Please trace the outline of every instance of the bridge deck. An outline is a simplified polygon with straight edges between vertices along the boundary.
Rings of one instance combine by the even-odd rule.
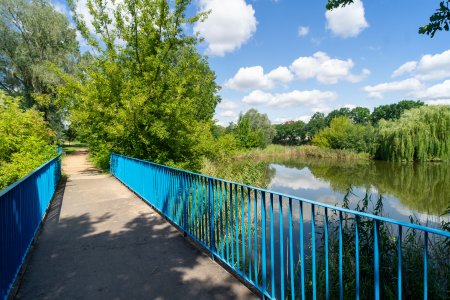
[[[65,157],[63,161],[63,171],[68,177],[58,191],[40,235],[32,251],[27,269],[15,298],[24,299],[199,299],[243,299],[256,298],[244,285],[208,257],[197,250],[170,224],[110,175],[101,174],[86,161],[86,153],[79,152],[74,155]]]

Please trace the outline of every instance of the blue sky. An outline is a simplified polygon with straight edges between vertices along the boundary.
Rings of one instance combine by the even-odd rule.
[[[371,108],[379,105],[397,102],[403,99],[422,100],[430,104],[450,103],[450,33],[440,32],[433,38],[417,34],[419,26],[426,24],[429,17],[439,5],[439,0],[356,1],[353,5],[327,13],[324,8],[327,1],[267,0],[194,0],[192,11],[212,10],[209,18],[203,23],[195,26],[193,30],[205,38],[198,51],[207,55],[211,68],[215,71],[218,84],[222,86],[220,93],[223,100],[216,110],[215,118],[223,125],[236,120],[239,113],[253,107],[264,113],[275,123],[300,119],[305,121],[316,111],[326,112],[344,106],[363,106]],[[83,5],[87,0],[80,0],[79,12],[87,11]],[[64,2],[60,1],[60,5],[64,8]]]

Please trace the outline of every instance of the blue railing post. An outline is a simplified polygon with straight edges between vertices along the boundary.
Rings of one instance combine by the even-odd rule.
[[[214,204],[214,193],[213,188],[212,179],[208,178],[208,201],[210,208],[209,207],[210,223],[210,244],[212,252],[214,253],[216,252],[215,239],[215,233],[214,235],[215,229],[215,225]]]

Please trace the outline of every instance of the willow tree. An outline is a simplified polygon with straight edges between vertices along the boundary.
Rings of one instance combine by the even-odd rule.
[[[396,161],[415,161],[450,160],[450,106],[425,106],[407,111],[403,114],[399,120],[393,121],[389,121],[381,120],[379,124],[379,146],[377,152],[377,157],[381,159]]]
[[[200,21],[203,15],[186,16],[186,10],[191,0],[168,1],[164,0],[125,0],[115,4],[111,1],[97,0],[88,0],[88,7],[91,17],[89,23],[77,14],[76,3],[69,0],[78,29],[93,49],[92,61],[75,81],[68,79],[64,95],[75,99],[71,120],[81,139],[87,142],[94,158],[101,165],[107,166],[110,150],[136,157],[198,170],[202,156],[208,149],[208,141],[212,138],[210,129],[215,108],[220,99],[216,94],[218,87],[215,82],[215,75],[210,69],[205,57],[197,53],[198,37],[187,34],[185,29],[192,27],[194,23]]]
[[[59,68],[67,72],[72,72],[79,53],[75,29],[70,25],[66,16],[56,11],[54,7],[49,0],[0,0],[0,89],[4,90],[9,96],[21,96],[21,106],[27,108],[37,105],[38,109],[44,113],[44,117],[50,124],[53,129],[61,131],[64,112],[57,102],[55,91],[60,82],[51,66]]]

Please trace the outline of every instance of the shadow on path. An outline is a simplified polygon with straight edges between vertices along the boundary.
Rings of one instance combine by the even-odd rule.
[[[116,180],[108,175],[91,176],[84,165],[70,170],[70,165],[77,161],[69,156],[65,162],[69,177],[62,184],[52,204],[42,231],[31,254],[29,265],[16,295],[16,299],[247,299],[256,297],[234,277],[197,250],[171,225]],[[92,173],[98,175],[97,170],[93,169]],[[80,158],[87,159],[84,153]]]

